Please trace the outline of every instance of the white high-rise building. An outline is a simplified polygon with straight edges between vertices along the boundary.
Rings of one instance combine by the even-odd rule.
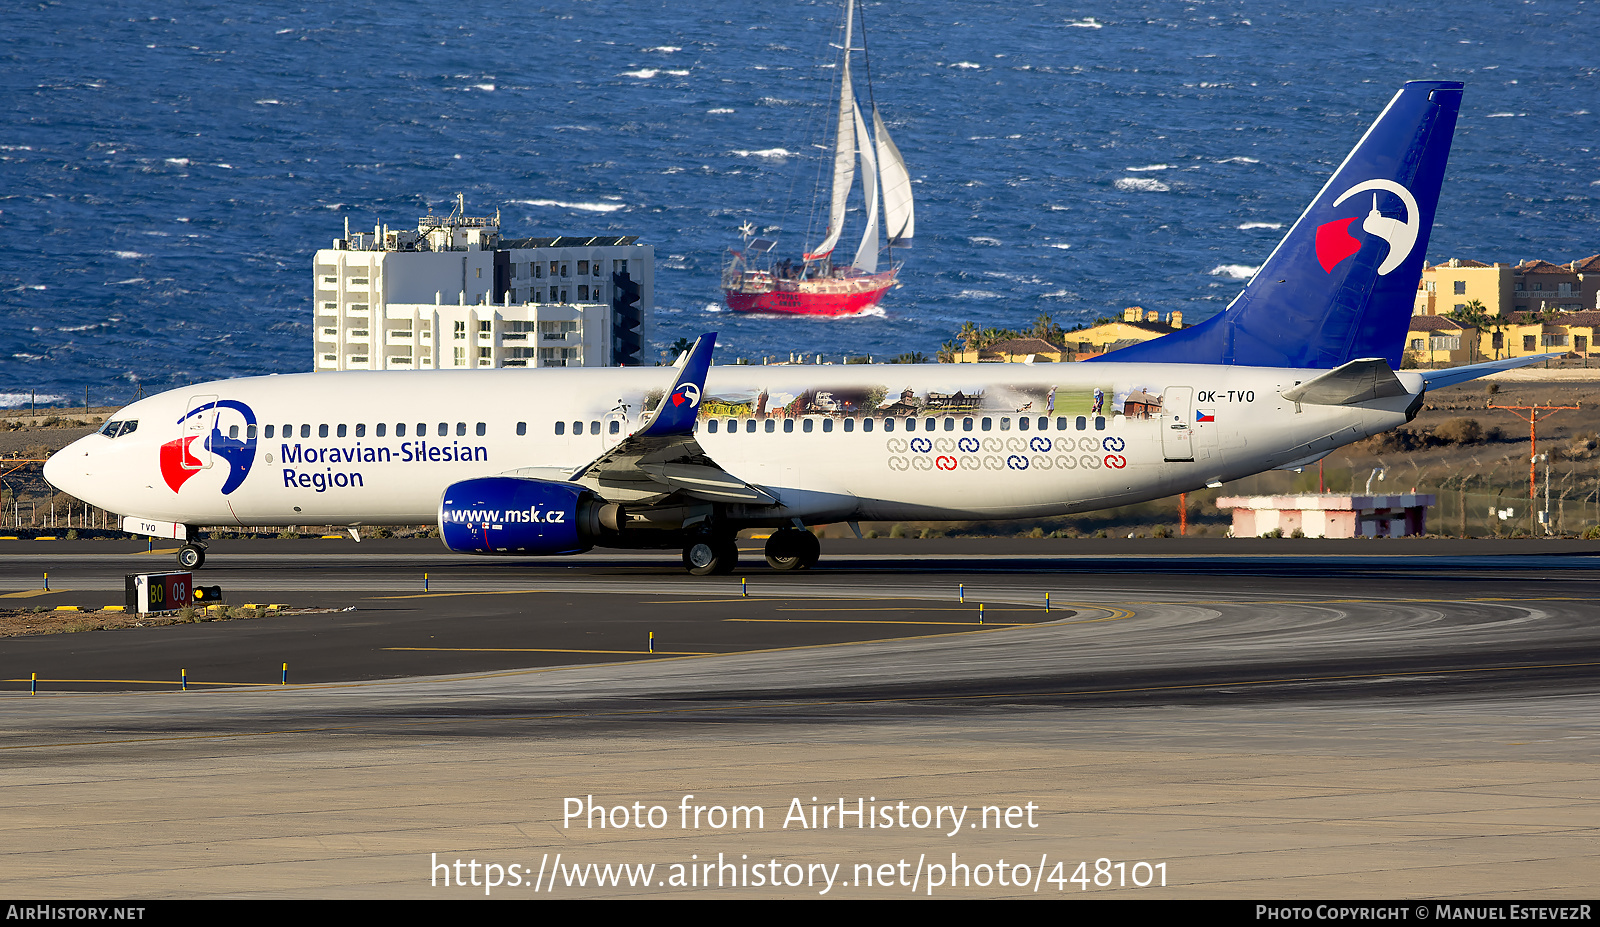
[[[653,305],[653,246],[638,244],[635,236],[611,236],[502,239],[499,217],[468,217],[460,207],[448,217],[422,216],[415,231],[376,227],[370,232],[347,233],[330,248],[317,251],[314,260],[315,370],[452,369],[517,366],[605,366],[638,363],[640,315]]]

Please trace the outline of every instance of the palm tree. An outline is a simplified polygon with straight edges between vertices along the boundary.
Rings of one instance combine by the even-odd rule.
[[[957,334],[958,338],[967,350],[971,350],[977,345],[980,335],[980,329],[974,322],[968,321],[962,325]]]

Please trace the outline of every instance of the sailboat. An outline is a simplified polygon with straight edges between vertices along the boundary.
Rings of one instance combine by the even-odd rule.
[[[825,237],[797,263],[792,260],[773,261],[771,253],[777,241],[757,237],[750,222],[741,227],[743,246],[730,249],[731,258],[724,270],[722,281],[727,304],[732,311],[837,317],[859,313],[876,305],[895,283],[901,264],[890,259],[881,270],[880,215],[888,249],[911,247],[914,230],[914,207],[910,179],[903,158],[888,132],[874,102],[872,106],[872,128],[870,134],[853,88],[850,65],[856,0],[847,0],[836,125],[833,134],[833,173],[829,219]],[[866,227],[853,260],[847,264],[836,262],[833,255],[842,235],[849,194],[854,186],[858,159],[867,214]]]

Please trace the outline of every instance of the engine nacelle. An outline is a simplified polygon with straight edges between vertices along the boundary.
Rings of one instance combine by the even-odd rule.
[[[440,534],[447,548],[461,553],[516,555],[545,555],[578,553],[590,549],[601,532],[602,504],[584,487],[570,483],[511,477],[485,477],[451,484],[441,496],[439,516]]]

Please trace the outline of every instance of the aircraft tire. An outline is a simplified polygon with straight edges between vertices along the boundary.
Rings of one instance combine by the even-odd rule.
[[[797,528],[785,528],[774,532],[768,540],[765,550],[765,559],[772,569],[782,571],[792,571],[810,569],[820,557],[820,544],[811,532]]]
[[[178,551],[177,558],[178,564],[185,569],[193,570],[201,568],[205,561],[205,552],[203,547],[191,544],[186,544]]]
[[[692,539],[682,552],[686,570],[693,575],[724,575],[732,572],[737,567],[738,553],[735,539],[731,537],[707,535]]]

